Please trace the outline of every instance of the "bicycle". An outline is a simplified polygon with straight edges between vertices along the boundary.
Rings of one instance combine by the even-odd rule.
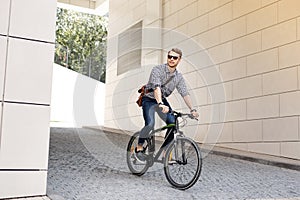
[[[171,124],[151,131],[143,146],[143,152],[146,156],[146,160],[143,162],[137,158],[135,149],[138,143],[139,132],[134,133],[129,140],[127,147],[127,164],[132,174],[139,176],[143,175],[155,162],[163,163],[164,167],[164,172],[168,182],[174,187],[183,190],[185,190],[193,186],[198,180],[201,174],[202,160],[200,149],[195,141],[190,138],[186,137],[182,131],[179,128],[185,126],[187,121],[186,118],[196,119],[190,114],[188,114],[172,111],[175,117],[175,124]],[[160,132],[169,128],[172,128],[171,134],[166,135],[166,136],[158,151],[155,148],[155,135]],[[181,127],[178,118],[182,118],[184,123]],[[171,136],[173,139],[169,142]],[[163,154],[161,159],[158,158]],[[172,135],[174,132],[174,138]]]

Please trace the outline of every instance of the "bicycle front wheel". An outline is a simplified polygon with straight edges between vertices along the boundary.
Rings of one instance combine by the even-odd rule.
[[[141,176],[142,175],[147,171],[149,167],[148,160],[141,162],[143,161],[138,161],[140,160],[136,157],[135,148],[136,148],[138,144],[139,132],[136,132],[130,139],[127,148],[127,155],[126,153],[127,160],[127,164],[130,171],[135,175]],[[144,146],[148,146],[146,140]],[[147,147],[144,148],[147,149]]]
[[[189,138],[181,137],[177,137],[176,142],[174,140],[168,147],[165,155],[164,164],[164,171],[167,179],[170,184],[175,187],[179,189],[184,190],[189,188],[193,186],[198,180],[200,176],[202,165],[202,160],[200,150],[198,146],[194,141]]]

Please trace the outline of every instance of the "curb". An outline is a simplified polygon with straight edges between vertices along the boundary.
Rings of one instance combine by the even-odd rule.
[[[220,147],[216,147],[215,145],[211,151],[212,154],[218,155],[226,157],[232,158],[254,162],[261,164],[279,167],[293,170],[300,171],[300,160],[293,159],[275,156],[263,154],[256,153],[252,152],[248,152],[237,150],[226,148]],[[205,146],[203,149],[206,150]]]

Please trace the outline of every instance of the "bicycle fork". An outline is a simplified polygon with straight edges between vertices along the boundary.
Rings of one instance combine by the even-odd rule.
[[[175,159],[178,164],[187,164],[187,160],[185,152],[185,146],[184,141],[177,140],[177,138],[181,136],[184,133],[180,132],[178,132],[174,134],[174,147]]]

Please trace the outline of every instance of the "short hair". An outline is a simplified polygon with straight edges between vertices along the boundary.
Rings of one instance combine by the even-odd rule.
[[[173,48],[169,51],[167,52],[170,53],[172,51],[180,55],[181,58],[182,56],[182,51],[179,49],[177,48]]]

